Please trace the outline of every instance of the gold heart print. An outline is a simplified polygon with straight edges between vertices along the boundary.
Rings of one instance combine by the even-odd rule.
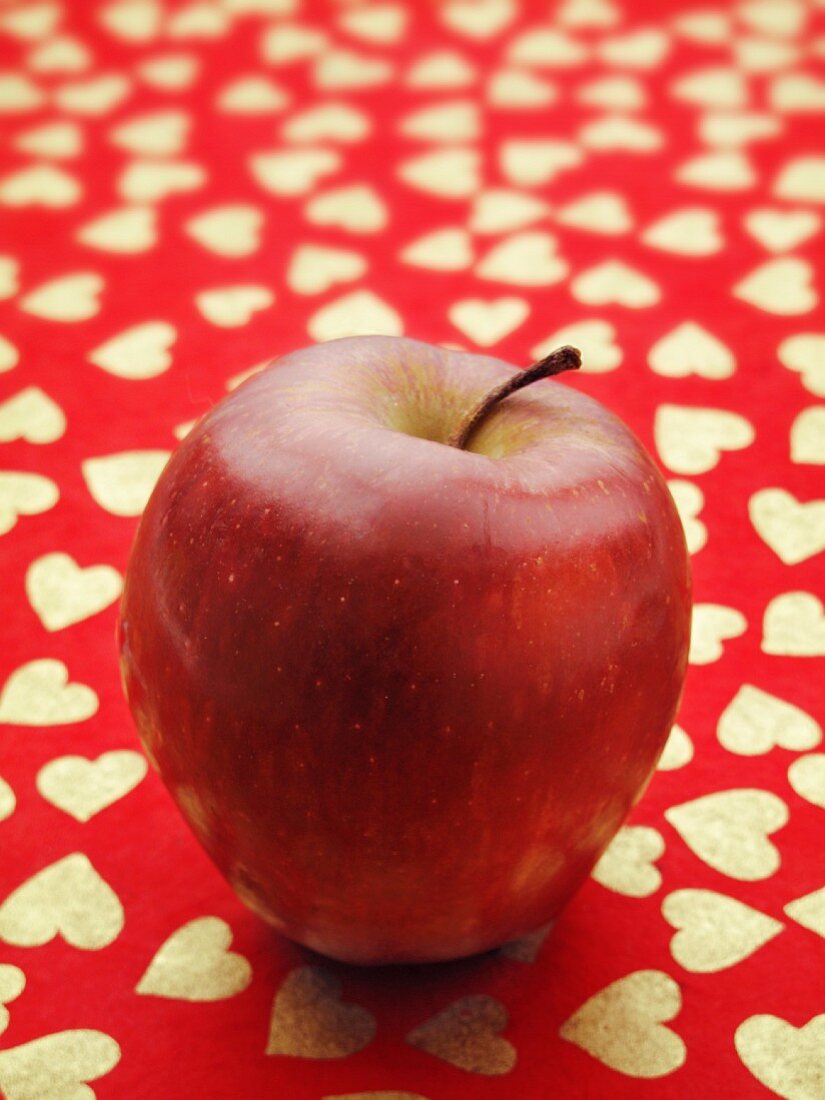
[[[686,1058],[685,1044],[677,1034],[665,1025],[681,1012],[682,1000],[679,985],[667,974],[653,969],[630,973],[594,995],[563,1024],[559,1033],[562,1038],[576,1045],[612,1069],[629,1076],[639,1078],[658,1078],[674,1072],[682,1066]]]
[[[816,753],[800,757],[791,764],[788,770],[788,779],[791,786],[798,795],[812,804],[825,809],[825,753]]]
[[[804,591],[791,591],[775,596],[766,607],[763,623],[762,651],[767,654],[803,657],[825,656],[825,610],[821,601],[815,594]]]
[[[13,790],[9,784],[0,776],[0,822],[6,820],[14,811],[16,807],[16,798]]]
[[[664,840],[656,829],[646,826],[625,826],[616,835],[592,871],[592,877],[603,886],[617,893],[632,897],[647,897],[654,893],[662,883],[661,873],[654,864],[665,852]]]
[[[0,963],[0,1036],[6,1030],[9,1020],[9,1012],[5,1006],[15,1000],[24,990],[26,982],[24,972],[14,965]]]
[[[7,1100],[89,1100],[95,1095],[86,1083],[95,1080],[110,1072],[120,1061],[121,1054],[119,1043],[101,1031],[80,1029],[55,1033],[0,1052],[0,1091]]]
[[[664,816],[698,858],[717,871],[740,881],[760,881],[773,875],[781,863],[780,854],[768,837],[788,823],[789,815],[786,804],[772,792],[754,789],[735,789],[710,794],[668,809]]]
[[[662,771],[676,770],[687,765],[693,759],[694,749],[692,741],[688,733],[679,726],[673,725],[668,740],[657,764],[657,770]]]
[[[412,1046],[467,1072],[484,1075],[502,1075],[510,1072],[516,1064],[517,1056],[514,1046],[499,1034],[508,1025],[509,1017],[506,1009],[498,1000],[486,995],[471,995],[458,999],[441,1012],[414,1028],[407,1036],[407,1042]]]
[[[147,760],[139,753],[128,750],[115,750],[103,754],[94,761],[78,756],[68,756],[52,760],[41,768],[36,777],[36,786],[43,798],[79,821],[85,823],[104,809],[121,799],[139,784],[147,772]]]
[[[793,900],[784,906],[784,913],[797,923],[825,939],[825,886],[815,891]]]
[[[114,942],[123,928],[124,912],[118,897],[83,853],[73,853],[38,872],[7,896],[0,906],[0,940],[19,946],[41,946],[59,935],[69,944],[82,950],[98,950]]]
[[[751,521],[758,534],[786,565],[795,565],[812,557],[825,549],[825,500],[800,502],[791,494],[780,488],[766,488],[754,493],[749,500],[748,509]]]
[[[122,589],[122,579],[117,570],[106,564],[81,567],[70,555],[60,552],[51,552],[33,561],[26,572],[25,587],[29,601],[47,631],[57,631],[94,615],[117,599]]]
[[[232,931],[224,921],[216,917],[203,917],[191,921],[179,929],[163,943],[136,987],[137,994],[199,1002],[217,1001],[234,996],[246,989],[252,978],[252,968],[244,957],[228,950],[232,942]]]
[[[669,946],[674,959],[687,970],[696,973],[715,973],[735,965],[747,958],[784,930],[782,923],[728,896],[704,889],[683,889],[672,892],[663,902],[662,913],[669,924],[677,930]]]
[[[799,1029],[781,1018],[765,1014],[752,1016],[739,1025],[734,1036],[735,1047],[744,1065],[759,1082],[785,1100],[816,1100],[823,1095],[823,1083],[825,1079],[825,1014],[815,1016]]]
[[[31,661],[12,672],[0,693],[0,722],[28,726],[49,726],[80,722],[94,715],[98,709],[98,699],[94,690],[84,684],[69,682],[69,671],[61,661],[46,658]]]
[[[822,730],[817,721],[800,708],[751,684],[743,684],[721,715],[717,727],[717,737],[727,751],[746,756],[762,755],[777,747],[794,751],[804,751],[818,745],[822,738]]]
[[[341,1002],[341,983],[333,974],[316,967],[300,967],[289,973],[276,994],[271,1015],[269,1035],[266,1050],[266,1054],[315,1059],[329,1059],[342,1058],[355,1054],[369,1045],[375,1035],[376,1023],[372,1014],[359,1005]]]

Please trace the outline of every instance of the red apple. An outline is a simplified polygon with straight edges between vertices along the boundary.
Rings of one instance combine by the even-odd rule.
[[[139,526],[126,579],[119,631],[125,691],[147,752],[195,833],[244,902],[291,938],[336,958],[365,963],[449,959],[489,949],[550,921],[574,892],[642,793],[671,727],[683,685],[689,640],[691,571],[680,521],[662,476],[634,434],[598,402],[555,380],[540,381],[472,415],[490,391],[521,373],[497,359],[451,351],[404,339],[372,337],[341,340],[289,354],[239,387],[196,425],[164,470]],[[456,444],[463,424],[470,440]]]

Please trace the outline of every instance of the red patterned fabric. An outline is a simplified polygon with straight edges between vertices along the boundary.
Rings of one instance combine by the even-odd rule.
[[[825,16],[821,2],[765,0],[695,7],[638,0],[456,0],[431,6],[406,0],[223,0],[164,6],[154,0],[0,3],[0,520],[4,602],[0,690],[0,1091],[13,1100],[68,1096],[193,1098],[391,1096],[545,1098],[825,1097],[823,777],[821,706],[823,507],[825,345],[816,260],[822,249]],[[691,665],[677,731],[641,805],[551,934],[481,958],[433,968],[371,971],[337,965],[281,940],[244,909],[198,847],[154,773],[146,775],[118,680],[113,636],[115,604],[138,514],[175,440],[247,370],[303,344],[355,332],[386,332],[487,349],[519,365],[566,340],[582,347],[586,369],[570,381],[621,414],[662,463],[682,513],[694,559],[696,609]]]

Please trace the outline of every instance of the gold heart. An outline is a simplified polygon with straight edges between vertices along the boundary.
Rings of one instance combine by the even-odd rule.
[[[29,386],[0,404],[0,442],[7,442],[19,439],[36,444],[43,444],[54,442],[64,434],[66,427],[66,419],[61,407],[37,386]]]
[[[701,326],[686,320],[657,341],[648,352],[648,363],[653,371],[665,377],[685,377],[694,373],[702,377],[717,379],[730,377],[734,373],[736,364],[734,355],[728,347]]]
[[[321,342],[350,336],[376,334],[400,336],[403,332],[403,320],[396,310],[372,292],[366,289],[351,292],[326,304],[310,317],[307,323],[307,331],[314,340]]]
[[[328,42],[327,35],[319,29],[297,25],[279,23],[266,27],[260,39],[259,46],[262,59],[267,63],[275,66],[312,57],[324,50]]]
[[[465,87],[477,80],[477,73],[462,56],[451,50],[444,49],[421,55],[410,67],[405,74],[405,85],[411,88],[424,89],[451,89]]]
[[[338,188],[318,194],[309,201],[304,210],[305,218],[315,225],[338,227],[352,233],[363,234],[377,232],[385,227],[389,218],[387,208],[378,193],[370,186],[357,184]]]
[[[630,111],[640,109],[646,105],[647,97],[643,85],[634,77],[622,75],[598,78],[579,87],[577,94],[578,100],[585,104],[617,111],[625,110]]]
[[[128,328],[88,353],[89,361],[116,377],[131,379],[141,379],[154,377],[166,371],[172,364],[171,347],[177,338],[177,329],[165,321],[149,321]]]
[[[734,1036],[735,1047],[743,1063],[753,1076],[767,1088],[787,1100],[815,1100],[822,1095],[822,1084],[825,1079],[825,1014],[815,1016],[798,1029],[780,1017],[764,1014],[752,1016],[739,1025]]]
[[[128,750],[115,750],[103,754],[93,761],[80,756],[66,756],[52,760],[41,768],[36,777],[37,789],[45,800],[84,823],[126,795],[140,783],[147,771],[147,760],[138,753]]]
[[[78,272],[49,281],[29,292],[20,302],[20,309],[37,317],[61,323],[74,323],[86,320],[96,315],[100,309],[99,297],[105,285],[102,277],[94,273],[86,272]]]
[[[255,206],[237,203],[210,208],[191,218],[183,225],[186,233],[208,250],[220,256],[238,258],[253,254],[259,249],[261,231],[264,221],[264,214]]]
[[[132,0],[114,0],[100,8],[98,22],[113,36],[129,43],[143,44],[151,42],[157,38],[162,29],[163,11],[151,4],[136,3]]]
[[[790,449],[791,461],[798,464],[812,464],[821,465],[825,464],[825,406],[812,406],[801,411],[793,422],[790,433]]]
[[[118,181],[118,191],[127,202],[138,204],[150,204],[164,199],[170,195],[196,190],[206,182],[206,172],[199,164],[189,161],[136,160],[125,168]]]
[[[414,1047],[468,1072],[486,1075],[502,1075],[510,1072],[516,1064],[517,1054],[512,1044],[498,1034],[507,1026],[509,1018],[507,1011],[499,1001],[487,995],[472,995],[458,999],[445,1009],[412,1030],[407,1036],[407,1042]]]
[[[387,83],[393,76],[393,65],[387,60],[366,56],[352,51],[339,48],[325,51],[319,55],[314,65],[313,76],[316,86],[324,90],[347,90],[355,88],[371,87]]]
[[[763,621],[762,651],[768,654],[799,656],[825,656],[825,614],[822,603],[816,595],[803,591],[790,591],[774,597],[767,606]]]
[[[732,288],[732,295],[766,312],[783,316],[806,313],[815,307],[819,298],[812,284],[814,272],[810,263],[797,257],[781,257],[766,262],[748,274]]]
[[[246,958],[228,950],[232,942],[232,931],[225,921],[215,917],[204,917],[190,921],[175,932],[160,947],[136,987],[136,993],[197,1002],[216,1001],[234,996],[246,989],[252,978],[252,969]]]
[[[559,1033],[562,1038],[578,1046],[609,1067],[629,1076],[640,1078],[658,1078],[674,1072],[684,1063],[686,1056],[685,1044],[680,1037],[664,1025],[680,1012],[682,1005],[680,988],[672,978],[660,970],[635,971],[612,983],[594,995],[563,1024]]]
[[[664,59],[671,49],[671,39],[665,30],[652,26],[601,40],[597,49],[598,55],[609,64],[623,67],[646,70],[657,67]]]
[[[825,754],[817,753],[800,757],[791,764],[788,770],[788,778],[791,786],[798,795],[813,804],[825,809]]]
[[[22,112],[37,109],[45,102],[45,94],[36,84],[20,73],[4,73],[0,79],[0,97],[6,111],[13,112]]]
[[[358,278],[367,270],[368,264],[366,259],[362,254],[349,250],[306,244],[298,247],[292,255],[286,276],[288,287],[303,296],[321,293],[337,283],[348,282]]]
[[[457,271],[466,269],[474,260],[472,236],[465,230],[457,227],[438,230],[427,234],[411,242],[400,252],[399,257],[404,263],[437,271]]]
[[[711,255],[721,250],[726,245],[719,228],[719,217],[716,212],[702,207],[691,207],[675,211],[658,220],[646,228],[640,237],[644,243],[660,250],[681,255],[698,256]]]
[[[665,844],[657,829],[645,826],[624,826],[615,836],[593,869],[592,877],[603,886],[617,893],[632,897],[646,897],[656,892],[661,884],[662,876],[655,863],[665,852]]]
[[[191,123],[189,116],[180,110],[167,109],[144,114],[119,123],[109,132],[108,137],[113,144],[134,154],[148,157],[178,155],[183,149]]]
[[[136,71],[145,83],[166,91],[179,91],[189,87],[197,77],[200,65],[197,57],[185,54],[170,54],[149,58],[136,66]]]
[[[216,99],[217,110],[227,113],[261,115],[279,112],[285,109],[290,101],[289,93],[282,87],[266,77],[252,75],[238,78],[222,88]]]
[[[419,191],[450,199],[468,198],[477,192],[481,184],[481,164],[480,155],[477,149],[458,147],[424,153],[404,161],[398,166],[397,173],[402,181]]]
[[[16,800],[13,789],[1,776],[0,778],[0,821],[6,820],[14,811],[16,807]]]
[[[665,464],[677,474],[695,474],[707,472],[718,464],[722,451],[742,449],[751,445],[755,437],[755,432],[750,422],[737,413],[720,409],[662,404],[656,411],[654,423],[654,437],[657,449]]]
[[[704,547],[707,541],[708,533],[706,525],[699,517],[705,502],[704,495],[701,489],[693,483],[682,479],[669,479],[667,484],[681,520],[688,549],[691,554],[695,554]]]
[[[0,1036],[7,1029],[9,1018],[9,1013],[5,1006],[16,999],[23,992],[26,982],[25,973],[14,965],[0,963]]]
[[[824,938],[825,938],[825,886],[815,891],[793,900],[784,906],[784,913],[802,926]]]
[[[0,257],[0,299],[4,300],[14,296],[19,291],[19,276],[20,266],[18,261],[14,257],[4,255]]]
[[[773,875],[781,863],[780,854],[767,837],[787,824],[789,816],[785,803],[776,795],[767,791],[752,789],[735,789],[710,794],[668,809],[663,816],[677,831],[690,849],[705,863],[721,873],[741,881],[759,881]]]
[[[19,515],[31,515],[45,512],[55,505],[59,499],[60,493],[57,485],[49,479],[37,474],[3,470],[0,474],[0,535],[7,533],[15,526]]]
[[[784,339],[777,349],[777,355],[783,366],[800,374],[805,388],[818,396],[825,396],[825,335],[810,333],[800,333]]]
[[[586,148],[606,151],[621,150],[644,153],[659,149],[664,141],[662,131],[647,123],[620,115],[614,115],[596,119],[581,127],[578,133],[578,139]],[[684,243],[685,237],[679,232],[685,227],[679,214],[674,214],[674,224],[665,227],[665,220],[657,224],[661,232],[651,226],[651,237],[646,243],[667,249],[671,243]],[[708,226],[706,222],[702,227],[705,236],[704,249],[694,254],[706,254],[710,244],[710,236],[707,232]],[[658,237],[663,243],[656,245],[654,240]],[[682,251],[677,246],[671,251]]]
[[[670,949],[674,959],[687,970],[696,973],[714,973],[732,966],[748,957],[780,933],[784,927],[782,923],[734,899],[710,890],[698,889],[681,889],[667,895],[662,904],[663,917],[678,931],[671,941]]]
[[[0,205],[16,208],[32,206],[40,206],[50,208],[63,208],[77,203],[82,193],[82,187],[74,177],[60,168],[51,165],[39,164],[16,171],[4,177],[0,182]]]
[[[558,95],[557,90],[550,84],[531,73],[514,69],[498,69],[492,73],[487,86],[487,97],[490,104],[495,107],[512,107],[517,109],[542,107],[554,102]]]
[[[68,669],[61,661],[47,658],[31,661],[17,668],[9,677],[0,694],[0,722],[29,726],[48,726],[80,722],[94,715],[98,709],[98,698],[94,690],[84,684],[68,682]]]
[[[299,143],[321,141],[332,141],[340,143],[358,142],[366,138],[371,131],[372,125],[368,116],[347,103],[325,103],[291,116],[282,129],[283,136],[287,141]]]
[[[546,203],[532,195],[518,191],[501,188],[491,188],[479,193],[474,198],[467,227],[474,233],[483,234],[494,234],[520,228],[534,222],[548,214],[550,209]]]
[[[83,568],[69,555],[59,552],[53,552],[42,556],[31,563],[26,573],[25,588],[31,605],[48,631],[56,631],[83,620],[97,613],[117,599],[122,589],[122,579],[117,570],[108,565],[95,565]]]
[[[650,307],[660,300],[661,294],[659,286],[650,278],[620,261],[608,260],[578,274],[571,283],[570,288],[573,297],[584,304],[597,306],[615,304],[634,309]]]
[[[89,68],[92,60],[90,52],[83,43],[67,35],[54,37],[44,42],[29,53],[26,60],[27,65],[31,70],[41,73],[81,72]]]
[[[745,216],[744,223],[746,230],[768,250],[774,252],[781,252],[795,247],[818,231],[823,223],[820,214],[809,211],[785,211],[768,208],[750,210]]]
[[[466,299],[453,303],[448,312],[449,320],[467,337],[481,347],[490,347],[509,335],[525,321],[530,312],[530,306],[526,300],[516,297],[505,297],[491,301],[476,299]]]
[[[376,1025],[373,1015],[361,1006],[341,1002],[341,984],[333,974],[316,967],[300,967],[289,973],[276,994],[271,1016],[266,1054],[319,1059],[342,1058],[356,1053],[370,1044],[375,1035]]]
[[[586,60],[590,52],[589,46],[574,37],[552,27],[527,29],[510,42],[505,55],[507,60],[517,65],[566,68],[578,66]]]
[[[82,80],[63,83],[54,93],[55,102],[60,109],[68,113],[92,116],[102,116],[115,108],[131,91],[131,82],[125,75],[114,73]]]
[[[554,284],[565,278],[569,271],[569,263],[556,253],[557,241],[551,234],[541,231],[529,230],[514,235],[496,244],[483,258],[474,271],[479,278],[520,286],[546,286]]]
[[[118,897],[83,853],[73,853],[39,871],[15,890],[0,905],[0,938],[17,946],[41,946],[59,935],[68,943],[83,950],[98,950],[114,942],[123,928],[124,914]]]
[[[499,162],[503,176],[511,183],[517,186],[530,187],[540,186],[551,181],[562,171],[578,166],[584,159],[584,152],[577,146],[567,141],[527,139],[504,141],[499,149]]]
[[[752,164],[746,155],[737,150],[722,150],[699,155],[691,158],[680,165],[675,174],[675,178],[681,183],[709,190],[724,192],[742,190],[752,187],[757,180]]]
[[[13,344],[0,334],[0,373],[3,373],[14,368],[19,361],[19,351]],[[0,280],[2,280],[2,271],[0,270]],[[2,261],[0,261],[0,269],[2,268]]]
[[[55,1033],[0,1052],[0,1089],[7,1100],[86,1100],[94,1095],[85,1083],[99,1078],[112,1070],[120,1062],[121,1053],[119,1045],[113,1038],[97,1030],[78,1029]]]
[[[713,663],[721,658],[724,651],[723,642],[740,636],[747,630],[747,621],[742,613],[733,608],[715,604],[695,604],[693,610],[689,657],[690,664],[699,665]]]
[[[667,742],[657,765],[657,770],[664,771],[675,770],[685,766],[692,760],[694,753],[694,747],[689,735],[679,725],[673,725]]]
[[[591,232],[609,235],[620,235],[629,231],[634,226],[633,218],[622,195],[616,192],[595,190],[559,208],[555,213],[555,219],[562,224]]]
[[[815,747],[822,739],[822,731],[818,722],[799,707],[749,684],[743,684],[721,715],[717,727],[717,736],[723,747],[732,752],[747,756],[761,755],[778,746],[788,750],[802,751]]]
[[[249,168],[254,178],[265,191],[281,196],[294,196],[304,194],[311,190],[320,179],[338,170],[342,162],[340,153],[336,150],[319,147],[286,150],[253,154],[249,161]]]
[[[403,117],[399,124],[400,131],[407,137],[424,141],[451,143],[471,142],[477,140],[481,131],[480,110],[476,103],[468,99],[458,99],[453,101],[443,102],[417,110]]]
[[[115,209],[81,226],[76,232],[76,238],[84,245],[100,250],[117,254],[137,254],[151,249],[157,241],[158,235],[156,225],[157,213],[153,208],[136,206]]]
[[[773,194],[777,197],[791,201],[821,203],[823,182],[825,178],[825,157],[817,156],[802,156],[794,159],[785,164],[775,181],[773,187]]]
[[[81,464],[81,470],[89,492],[99,506],[113,515],[122,516],[137,516],[142,513],[157,480],[170,455],[169,451],[155,450],[130,451],[86,459]]]
[[[825,549],[825,500],[815,500],[803,503],[785,490],[777,488],[767,488],[758,491],[751,496],[748,505],[750,519],[758,534],[786,565],[792,565],[804,561]]]
[[[269,308],[275,300],[274,294],[267,287],[258,285],[238,285],[203,291],[195,295],[195,303],[204,318],[214,325],[224,328],[242,327],[248,323],[256,312]]]
[[[497,35],[512,22],[516,14],[516,9],[511,0],[451,0],[441,7],[439,12],[442,22],[455,32],[475,40],[487,40]]]

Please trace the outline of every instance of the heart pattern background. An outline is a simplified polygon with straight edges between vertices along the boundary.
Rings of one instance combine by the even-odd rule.
[[[295,1100],[596,1097],[688,1099],[704,1088],[721,1097],[810,1100],[825,1078],[822,1005],[812,979],[825,935],[821,858],[825,786],[819,661],[825,654],[822,595],[825,333],[823,297],[825,13],[821,0],[742,0],[704,4],[640,0],[242,0],[9,0],[0,4],[0,534],[6,606],[0,672],[0,1090],[12,1100],[59,1097],[287,1095]],[[194,420],[251,372],[306,342],[376,331],[485,351],[521,365],[568,341],[583,348],[584,370],[567,381],[615,409],[658,458],[683,520],[694,569],[696,604],[690,670],[678,722],[645,796],[559,921],[478,960],[402,972],[341,967],[285,942],[241,906],[194,841],[142,757],[120,692],[113,643],[115,608],[137,519],[165,460]]]

